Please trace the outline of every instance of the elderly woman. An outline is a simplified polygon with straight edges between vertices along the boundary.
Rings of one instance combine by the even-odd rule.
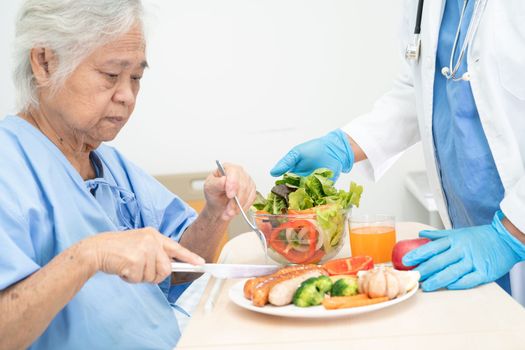
[[[171,292],[170,263],[172,258],[198,265],[213,258],[226,225],[237,212],[232,198],[236,194],[247,208],[255,198],[255,187],[249,176],[238,166],[226,165],[226,178],[215,172],[209,175],[204,186],[206,206],[199,216],[183,202],[116,150],[103,144],[115,137],[128,120],[134,108],[144,70],[147,66],[142,19],[142,6],[139,0],[28,0],[23,3],[17,23],[15,80],[20,106],[19,115],[6,117],[0,125],[0,349],[17,349],[29,347],[35,349],[166,349],[174,347],[180,335],[169,296],[178,297]]]

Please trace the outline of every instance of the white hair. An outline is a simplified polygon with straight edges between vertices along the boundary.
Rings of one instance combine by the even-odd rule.
[[[37,83],[34,77],[30,61],[31,49],[42,47],[50,49],[58,60],[57,70],[50,78],[50,87],[56,91],[81,62],[85,58],[95,49],[129,31],[133,26],[138,24],[143,31],[143,21],[144,11],[140,0],[26,0],[22,5],[17,18],[14,46],[15,61],[14,76],[14,82],[17,93],[17,100],[18,108],[22,111],[26,111],[31,107],[38,107]]]

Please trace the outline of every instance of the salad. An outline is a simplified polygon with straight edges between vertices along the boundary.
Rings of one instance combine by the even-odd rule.
[[[358,207],[363,188],[352,181],[349,191],[335,188],[332,179],[333,171],[321,167],[308,176],[301,176],[291,173],[284,174],[282,178],[276,181],[274,186],[266,198],[259,193],[252,207],[256,211],[255,220],[259,228],[265,235],[268,243],[269,255],[275,260],[281,263],[289,263],[302,264],[315,263],[333,257],[342,245],[340,243],[346,228],[346,216],[352,206]]]

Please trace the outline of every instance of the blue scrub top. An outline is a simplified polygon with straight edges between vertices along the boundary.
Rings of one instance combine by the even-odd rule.
[[[124,230],[149,226],[178,241],[184,231],[196,217],[196,212],[152,177],[128,161],[114,148],[102,145],[90,156],[97,172],[97,179],[84,181],[57,147],[41,132],[19,117],[9,116],[0,122],[0,291],[27,277],[45,265],[55,256],[82,239],[103,232]],[[174,292],[169,278],[158,285],[127,283],[117,276],[98,272],[89,280],[72,300],[57,314],[43,334],[32,344],[31,349],[172,349],[181,336],[170,302],[174,302],[183,288]]]
[[[447,0],[440,29],[436,61],[436,68],[434,86],[433,128],[434,144],[449,215],[454,228],[466,227],[490,224],[504,195],[504,189],[482,126],[472,92],[470,82],[461,80],[457,81],[447,80],[441,73],[441,68],[448,66],[464,0]],[[454,65],[458,58],[472,14],[475,1],[469,0],[467,5],[455,54]],[[467,60],[465,55],[457,74],[459,78],[467,69]],[[508,290],[508,282],[502,282],[504,287]]]

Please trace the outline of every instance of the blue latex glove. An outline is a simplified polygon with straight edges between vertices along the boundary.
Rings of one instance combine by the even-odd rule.
[[[509,233],[500,221],[504,214],[500,211],[495,215],[491,225],[478,226],[467,228],[437,231],[421,231],[419,235],[431,239],[432,241],[410,252],[403,257],[403,264],[410,266],[420,264],[416,269],[421,273],[422,287],[423,291],[432,291],[442,288],[455,289],[468,289],[486,283],[494,281],[508,272],[516,263],[525,259],[525,247],[522,243]]]
[[[294,147],[272,168],[270,172],[272,176],[280,176],[287,172],[291,172],[301,176],[306,176],[318,168],[328,168],[334,172],[333,181],[337,180],[341,172],[348,173],[352,168],[354,161],[354,155],[348,140],[348,136],[339,128],[322,137],[308,141]]]

